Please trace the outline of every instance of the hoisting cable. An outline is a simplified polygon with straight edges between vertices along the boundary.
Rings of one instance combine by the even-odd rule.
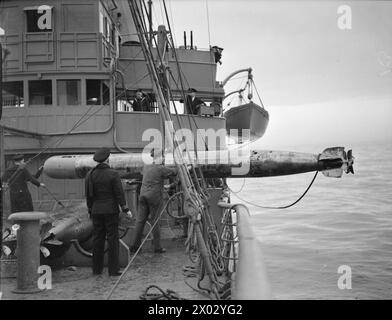
[[[316,171],[316,172],[312,180],[307,188],[303,194],[294,202],[288,205],[275,207],[269,206],[262,206],[251,202],[246,200],[241,197],[229,187],[228,187],[231,192],[234,193],[237,198],[246,203],[253,206],[264,209],[286,209],[291,207],[298,203],[305,196],[312,186],[317,176],[319,171]]]
[[[265,108],[260,96],[258,90],[254,81],[253,82],[253,78],[251,81],[254,87],[260,102],[262,107]]]

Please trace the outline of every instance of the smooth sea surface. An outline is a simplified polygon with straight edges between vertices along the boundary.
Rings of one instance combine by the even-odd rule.
[[[296,205],[288,209],[280,210],[263,209],[256,206],[282,206],[292,203],[303,193],[313,178],[313,173],[279,177],[247,179],[230,179],[228,183],[232,190],[240,197],[256,205],[247,205],[250,211],[254,231],[261,244],[263,258],[273,296],[277,299],[392,299],[392,142],[368,143],[351,144],[355,158],[354,175],[345,175],[341,179],[325,177],[320,173],[307,195]],[[343,275],[338,273],[338,268],[343,265],[349,266],[352,272],[351,289],[338,289],[338,279]],[[273,149],[318,153],[329,145],[312,145],[279,147]],[[231,202],[243,202],[233,194]]]

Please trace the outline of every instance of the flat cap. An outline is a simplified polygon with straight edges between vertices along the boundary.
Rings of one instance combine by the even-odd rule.
[[[188,91],[189,92],[199,92],[197,90],[193,88],[189,88]]]
[[[99,162],[104,162],[110,155],[110,149],[106,148],[101,148],[97,150],[94,155],[94,161]]]
[[[16,161],[20,161],[20,160],[24,159],[24,155],[22,154],[17,154],[13,156],[12,159]]]

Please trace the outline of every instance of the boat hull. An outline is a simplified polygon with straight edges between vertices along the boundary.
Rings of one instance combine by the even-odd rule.
[[[269,121],[269,115],[268,111],[258,105],[254,103],[250,103],[242,105],[230,109],[223,114],[226,119],[226,130],[229,135],[231,130],[238,130],[238,135],[240,139],[242,136],[241,131],[248,129],[250,132],[250,140],[257,140],[263,136],[267,128]]]

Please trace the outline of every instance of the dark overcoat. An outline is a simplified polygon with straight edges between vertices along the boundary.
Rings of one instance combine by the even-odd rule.
[[[126,206],[125,197],[119,174],[114,170],[110,168],[108,164],[100,163],[93,169],[89,173],[86,178],[85,185],[85,190],[88,210],[92,215],[105,214],[119,214],[119,207],[123,207]]]
[[[189,114],[193,114],[197,115],[200,107],[200,105],[204,105],[205,104],[204,101],[197,97],[192,101],[192,97],[189,95],[188,94],[186,101],[185,108],[186,106],[186,113]]]
[[[20,166],[13,163],[6,171],[3,177],[3,182],[9,185],[11,208],[11,212],[25,212],[34,211],[33,205],[32,198],[27,185],[27,182],[30,182],[38,187],[40,186],[40,182],[34,177],[30,173],[25,166]]]

